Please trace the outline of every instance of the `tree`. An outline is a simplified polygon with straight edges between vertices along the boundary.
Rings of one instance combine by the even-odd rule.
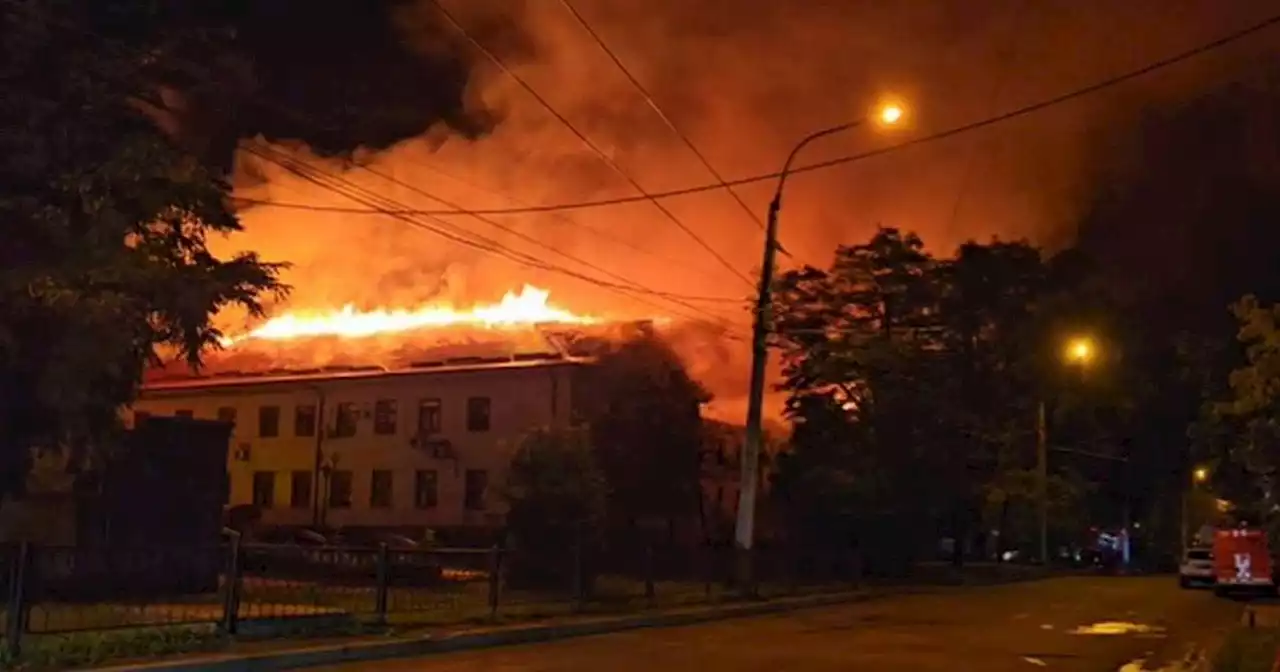
[[[1215,485],[1241,509],[1258,517],[1269,514],[1275,503],[1274,481],[1280,467],[1280,305],[1262,305],[1254,296],[1245,296],[1233,305],[1232,312],[1239,323],[1238,340],[1244,348],[1245,361],[1229,374],[1226,395],[1206,405],[1198,424],[1193,427],[1192,434],[1203,456],[1220,465],[1213,470]]]
[[[710,399],[704,388],[691,378],[677,354],[657,336],[643,335],[614,344],[601,356],[593,369],[585,414],[598,460],[610,488],[609,511],[610,528],[627,530],[645,520],[664,520],[671,535],[677,520],[696,517],[701,497],[700,449],[703,441],[700,405]]]
[[[507,527],[518,553],[515,573],[517,580],[538,583],[561,581],[574,565],[571,553],[589,545],[598,538],[606,514],[607,485],[586,431],[579,429],[557,430],[539,429],[525,436],[511,462],[503,495],[508,505]]]
[[[1064,379],[1060,348],[1063,316],[1092,315],[1093,303],[1084,300],[1080,259],[1067,255],[1046,263],[1038,249],[1025,242],[964,243],[950,259],[926,255],[919,237],[881,228],[867,244],[839,247],[830,271],[807,268],[781,276],[778,293],[777,343],[782,350],[790,412],[795,425],[792,451],[779,470],[779,485],[796,508],[794,521],[825,521],[831,538],[857,537],[856,527],[872,527],[873,518],[911,520],[922,529],[930,526],[956,541],[953,560],[959,563],[976,530],[997,529],[1002,542],[1021,527],[1015,520],[1031,512],[1025,480],[1035,465],[1035,416],[1041,399],[1066,399],[1080,381]],[[1050,483],[1055,519],[1080,521],[1084,482],[1075,466],[1058,459]],[[1053,403],[1055,432],[1069,443],[1085,435],[1080,428],[1101,417]]]
[[[15,131],[0,134],[0,219],[7,233],[0,254],[0,475],[0,496],[21,492],[33,447],[68,448],[80,454],[101,446],[118,426],[118,410],[135,396],[145,366],[171,352],[198,367],[203,352],[218,345],[220,335],[210,317],[231,304],[259,316],[262,293],[281,295],[287,290],[278,280],[279,264],[265,263],[250,252],[219,260],[207,250],[207,238],[240,230],[226,200],[230,185],[167,136],[143,110],[154,95],[153,83],[128,64],[102,53],[82,35],[69,34],[48,17],[60,3],[36,2],[0,8],[0,29],[5,33],[0,62],[0,127]]]
[[[950,386],[938,364],[936,261],[924,252],[919,237],[884,227],[867,244],[839,247],[829,271],[809,267],[782,275],[776,291],[776,343],[781,349],[789,416],[795,424],[791,453],[780,460],[776,483],[778,495],[789,509],[792,534],[808,543],[835,542],[881,553],[885,569],[900,568],[923,540],[903,537],[903,531],[917,532],[940,510],[940,502],[950,498],[952,472],[936,403]]]

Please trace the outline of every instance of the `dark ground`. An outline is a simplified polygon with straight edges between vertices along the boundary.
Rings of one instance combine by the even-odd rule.
[[[934,594],[887,598],[858,604],[680,628],[644,630],[550,643],[325,669],[336,671],[509,672],[599,672],[681,672],[895,671],[970,670],[989,672],[1012,670],[1116,671],[1129,662],[1145,658],[1145,665],[1124,670],[1155,669],[1207,644],[1238,620],[1242,605],[1213,597],[1208,591],[1180,591],[1175,577],[1163,577],[1077,577],[985,588],[956,589]],[[1148,632],[1121,634],[1076,634],[1071,631],[1100,622],[1125,622],[1150,627]]]

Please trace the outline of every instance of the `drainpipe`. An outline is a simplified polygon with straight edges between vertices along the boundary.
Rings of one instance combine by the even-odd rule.
[[[313,516],[312,527],[318,529],[323,524],[323,513],[322,509],[324,497],[321,480],[321,469],[323,461],[323,445],[326,429],[325,414],[326,398],[323,390],[317,386],[310,386],[316,394],[317,408],[314,431],[315,431],[314,452],[313,461]]]

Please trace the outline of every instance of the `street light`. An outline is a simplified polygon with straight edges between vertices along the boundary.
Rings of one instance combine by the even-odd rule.
[[[1048,536],[1048,468],[1047,459],[1048,449],[1046,400],[1042,397],[1039,402],[1037,410],[1037,489],[1039,528],[1039,544],[1041,561],[1047,565],[1049,561]],[[1064,359],[1069,364],[1081,367],[1082,371],[1090,364],[1096,355],[1096,347],[1092,338],[1078,336],[1067,340],[1064,350]]]
[[[1066,352],[1066,358],[1069,362],[1081,365],[1086,365],[1090,363],[1094,357],[1095,349],[1092,340],[1086,337],[1077,337],[1070,340],[1067,345]]]
[[[777,227],[786,180],[799,153],[813,141],[860,126],[869,120],[878,126],[891,127],[899,125],[906,118],[906,108],[898,102],[883,102],[863,118],[814,132],[800,140],[788,155],[781,171],[775,192],[769,206],[762,266],[753,323],[753,345],[746,432],[741,462],[739,501],[735,530],[735,544],[738,552],[740,576],[748,590],[752,589],[750,552],[753,545],[759,457],[762,440],[762,411],[767,355],[767,339],[771,316],[771,290],[777,248]]]
[[[1189,501],[1192,494],[1198,485],[1205,483],[1209,479],[1210,471],[1206,466],[1196,466],[1191,473],[1190,483],[1181,488],[1181,543],[1184,554],[1189,545],[1190,529],[1189,523],[1190,507]]]

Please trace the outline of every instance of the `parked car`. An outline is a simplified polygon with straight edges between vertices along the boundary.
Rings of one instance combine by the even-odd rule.
[[[1190,588],[1196,586],[1215,586],[1216,578],[1213,553],[1211,548],[1190,548],[1185,552],[1180,566],[1179,577],[1179,583],[1182,588]]]

